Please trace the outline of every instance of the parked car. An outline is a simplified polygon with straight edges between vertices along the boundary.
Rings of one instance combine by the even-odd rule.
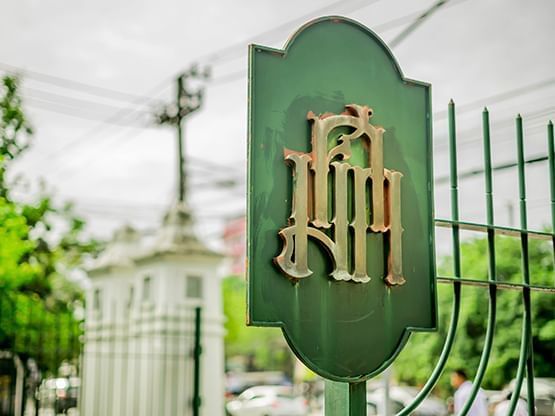
[[[385,408],[384,397],[378,392],[375,391],[367,394],[367,416],[384,415],[385,413]],[[389,414],[397,414],[404,407],[402,403],[390,397],[389,404]]]
[[[230,399],[234,398],[250,387],[265,385],[285,385],[290,386],[291,384],[290,380],[286,377],[284,373],[279,371],[242,372],[231,371],[226,373],[226,398]]]
[[[295,393],[292,387],[284,386],[255,386],[246,390],[235,399],[227,403],[226,408],[227,412],[233,416],[305,416],[308,412],[308,408],[306,400],[301,396]]]

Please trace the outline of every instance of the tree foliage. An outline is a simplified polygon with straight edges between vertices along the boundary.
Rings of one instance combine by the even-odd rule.
[[[0,91],[0,348],[17,352],[21,357],[33,357],[41,368],[55,371],[61,360],[74,356],[78,347],[79,323],[75,315],[76,309],[82,308],[82,296],[80,288],[68,278],[69,273],[82,261],[83,257],[97,250],[97,243],[83,238],[84,221],[74,215],[71,205],[57,206],[45,189],[30,202],[21,202],[12,198],[13,183],[9,182],[6,175],[12,163],[29,147],[32,129],[23,111],[18,78],[6,75],[2,80]]]
[[[516,376],[521,338],[523,309],[521,291],[497,289],[497,314],[495,334],[490,358],[483,384],[487,389],[499,389]],[[446,391],[449,385],[448,378],[450,371],[455,368],[465,368],[474,377],[481,356],[487,324],[488,308],[488,287],[463,286],[461,308],[455,344],[440,383],[440,388]],[[442,349],[451,315],[453,298],[451,285],[438,285],[439,333],[426,333],[412,334],[409,342],[395,363],[395,374],[400,381],[416,385],[423,384],[430,375]],[[539,377],[555,375],[555,327],[553,319],[554,307],[553,294],[533,291],[531,299],[535,375]],[[498,281],[522,283],[521,254],[520,240],[512,237],[497,237],[496,242],[496,272]],[[554,286],[553,249],[550,243],[545,241],[529,240],[529,258],[531,283],[537,285]],[[463,277],[487,280],[488,258],[487,239],[477,239],[461,244]],[[452,267],[451,258],[444,258],[439,269],[440,275],[448,276]]]
[[[247,327],[245,323],[246,305],[246,287],[244,279],[236,276],[231,276],[224,279],[223,283],[224,311],[226,319],[225,327],[226,331],[225,342],[226,358],[241,356],[247,360],[247,370],[251,371],[260,370],[279,370],[291,375],[293,362],[291,354],[279,328]]]

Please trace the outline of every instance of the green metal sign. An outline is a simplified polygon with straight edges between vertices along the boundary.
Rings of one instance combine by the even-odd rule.
[[[301,28],[281,51],[255,45],[250,46],[248,228],[248,325],[281,327],[289,345],[302,362],[324,378],[346,382],[362,381],[384,369],[401,350],[411,331],[428,331],[436,328],[435,265],[434,261],[430,85],[404,78],[392,54],[382,41],[366,27],[345,18],[329,17],[313,21]]]

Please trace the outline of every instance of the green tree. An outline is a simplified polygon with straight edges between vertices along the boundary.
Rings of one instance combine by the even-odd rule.
[[[484,388],[498,389],[515,377],[518,363],[523,313],[521,292],[517,290],[498,290],[496,330],[490,359],[483,383]],[[464,367],[473,376],[477,368],[482,351],[487,323],[488,305],[488,290],[484,287],[464,286],[462,290],[462,305],[455,344],[439,386],[444,392],[448,390],[448,377],[453,368]],[[423,384],[430,375],[442,348],[451,314],[453,298],[451,285],[438,285],[439,333],[427,333],[413,334],[408,344],[395,363],[395,374],[400,381],[416,385]],[[553,322],[554,300],[551,293],[532,292],[532,313],[535,374],[540,377],[555,375],[555,326]],[[496,239],[497,280],[516,283],[522,282],[520,240],[515,238],[500,237]],[[553,259],[553,249],[549,241],[530,240],[529,251],[530,274],[532,283],[538,285],[552,286],[554,278]],[[487,280],[487,239],[477,239],[461,244],[463,277]],[[451,258],[444,258],[440,263],[440,275],[449,275],[453,265]]]
[[[67,277],[68,273],[80,264],[84,256],[96,251],[97,243],[83,238],[84,221],[74,215],[70,204],[58,208],[45,189],[32,201],[24,203],[13,199],[10,192],[15,185],[9,182],[6,175],[11,165],[29,146],[33,131],[24,113],[19,92],[19,81],[17,77],[5,76],[0,86],[0,348],[14,351],[24,358],[33,357],[41,368],[55,371],[61,360],[75,357],[78,347],[79,323],[75,316],[76,309],[82,308],[82,296],[80,288]]]
[[[18,91],[18,78],[11,76],[4,76],[0,88],[0,189],[0,196],[6,197],[8,189],[5,183],[5,178],[6,168],[9,162],[13,160],[25,150],[28,148],[31,135],[33,131],[22,109],[22,101]]]
[[[291,375],[293,363],[292,356],[280,330],[277,328],[247,327],[245,323],[246,305],[246,285],[244,279],[236,276],[229,276],[223,280],[224,314],[226,318],[225,329],[226,329],[225,348],[226,359],[239,356],[243,357],[248,363],[248,370],[279,370]]]

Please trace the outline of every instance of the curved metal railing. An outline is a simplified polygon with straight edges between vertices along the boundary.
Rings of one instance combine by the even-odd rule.
[[[555,151],[553,122],[549,122],[547,128],[548,156],[541,160],[547,160],[549,167],[552,231],[546,232],[528,231],[525,175],[524,140],[522,118],[519,114],[516,119],[517,167],[518,171],[520,228],[513,228],[496,226],[494,221],[492,169],[489,113],[486,107],[483,112],[482,119],[486,213],[487,219],[486,224],[481,224],[459,221],[457,152],[455,114],[455,104],[451,100],[448,107],[450,159],[450,184],[451,220],[435,219],[436,227],[444,227],[451,228],[453,247],[453,277],[438,276],[437,283],[447,283],[453,285],[453,302],[450,323],[440,356],[429,378],[414,400],[396,415],[403,416],[411,414],[429,394],[435,386],[445,368],[455,340],[460,313],[462,286],[476,286],[488,289],[488,316],[483,348],[470,394],[459,415],[463,416],[468,414],[478,393],[488,366],[494,340],[497,312],[497,290],[519,290],[522,294],[523,315],[519,357],[514,387],[509,406],[508,415],[513,415],[517,406],[523,382],[526,377],[528,415],[535,415],[534,379],[532,333],[531,291],[546,292],[555,295],[555,285],[535,285],[531,283],[528,253],[529,239],[547,240],[552,242],[555,257]],[[488,259],[488,281],[461,276],[460,230],[469,230],[487,233]],[[495,235],[505,235],[520,238],[522,283],[498,281],[496,272]]]

